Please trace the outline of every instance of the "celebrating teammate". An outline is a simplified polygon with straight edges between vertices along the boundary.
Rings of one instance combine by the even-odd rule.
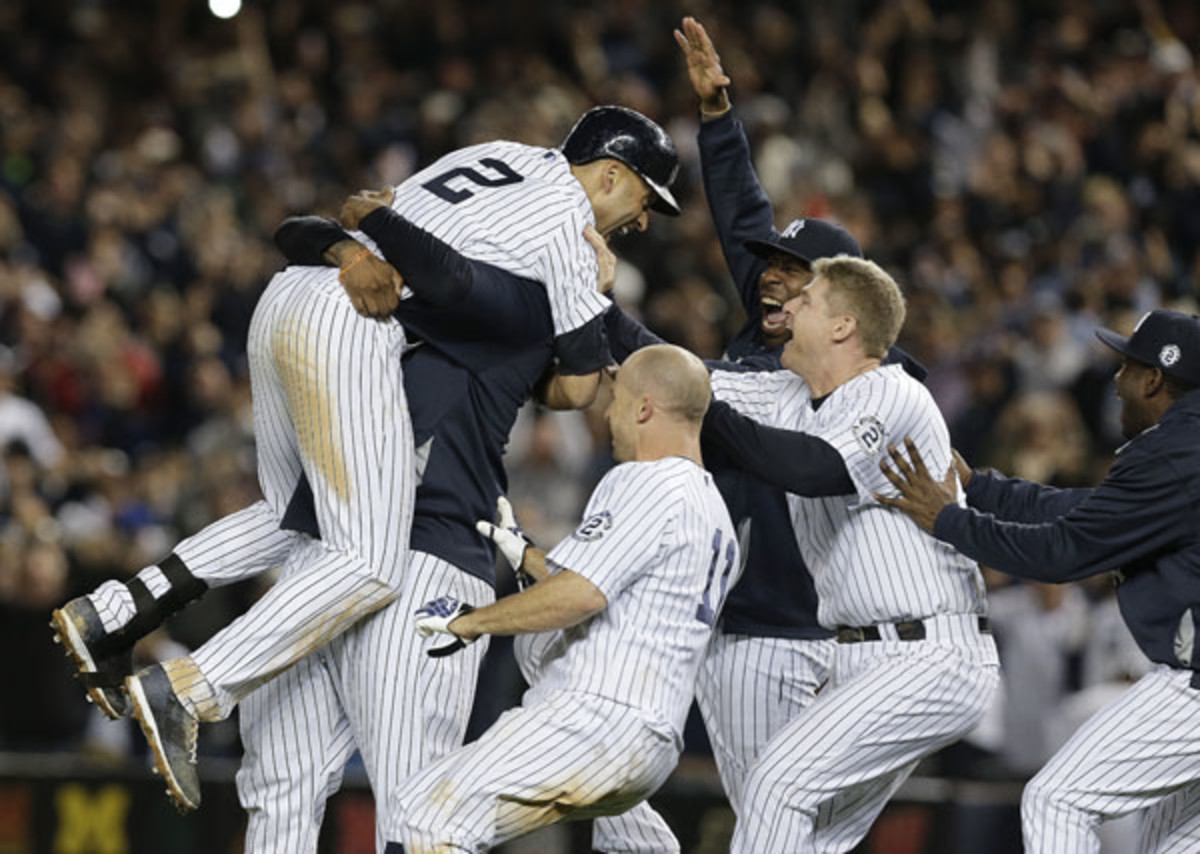
[[[156,665],[127,678],[125,684],[172,798],[182,810],[196,807],[201,800],[194,754],[198,722],[222,719],[250,691],[396,597],[405,577],[405,553],[412,508],[412,441],[399,358],[405,343],[404,326],[395,318],[375,323],[356,314],[333,269],[300,267],[278,273],[256,310],[249,347],[259,456],[259,476],[265,500],[217,522],[182,543],[162,564],[146,568],[127,584],[113,581],[55,611],[53,623],[98,703],[113,717],[131,708],[119,686],[131,669],[130,649],[135,641],[208,587],[254,575],[288,558],[290,572],[252,609],[187,658]],[[609,304],[595,293],[597,262],[582,233],[589,224],[605,234],[647,227],[650,210],[678,212],[669,188],[676,166],[674,147],[660,127],[634,111],[605,106],[585,113],[559,150],[493,142],[452,153],[397,188],[395,205],[453,248],[517,275],[531,274],[547,288],[560,373],[574,380],[560,384],[567,403],[588,403],[608,358],[600,316]],[[279,527],[302,477],[311,491],[322,542],[316,546]],[[343,262],[343,272],[382,261],[362,248]],[[436,303],[438,281],[412,279],[413,289],[428,285]],[[288,557],[303,545],[306,561]]]
[[[745,570],[729,597],[700,672],[696,692],[723,784],[735,813],[740,813],[744,783],[758,754],[775,733],[805,710],[829,676],[835,648],[832,631],[817,622],[817,594],[793,533],[785,488],[758,480],[741,461],[730,457],[716,441],[705,444],[706,461],[739,529]],[[789,333],[781,308],[813,279],[812,262],[841,254],[860,257],[860,246],[846,230],[820,219],[795,220],[780,233],[774,228],[772,207],[755,175],[744,130],[734,114],[726,88],[729,81],[703,25],[688,17],[674,36],[685,56],[692,86],[700,100],[701,126],[698,138],[706,195],[722,248],[749,319],[729,343],[725,361],[709,361],[711,370],[776,370]],[[671,832],[646,803],[620,817],[596,821],[593,846],[602,850],[604,842],[655,837],[661,847]],[[794,437],[778,436],[764,455],[785,484],[804,477],[807,463],[789,446]],[[610,339],[617,356],[656,339],[622,315],[609,314]],[[758,447],[761,431],[746,431],[734,424],[741,454]],[[888,355],[921,379],[924,371],[894,347]],[[713,418],[712,427],[727,428],[727,419]],[[709,417],[720,414],[723,405],[716,401]]]
[[[566,630],[543,675],[538,695],[505,715],[477,741],[438,760],[405,783],[397,794],[389,851],[483,850],[557,821],[621,812],[655,792],[676,763],[697,669],[724,596],[738,569],[738,545],[727,511],[700,459],[699,429],[710,396],[707,372],[698,358],[676,347],[665,345],[642,349],[619,369],[608,414],[617,466],[598,484],[577,530],[547,554],[520,544],[512,550],[507,532],[489,527],[522,569],[539,580],[527,590],[472,612],[450,598],[429,602],[419,621],[425,631],[445,632],[465,644],[483,635]]]
[[[421,473],[414,509],[408,585],[398,599],[245,699],[240,718],[244,758],[238,777],[239,795],[249,817],[245,846],[247,854],[285,849],[290,852],[315,851],[326,798],[338,787],[344,765],[356,749],[361,752],[376,799],[376,834],[381,841],[391,793],[404,778],[462,743],[486,640],[451,658],[432,658],[423,654],[432,644],[413,633],[414,610],[434,595],[447,594],[481,605],[493,600],[495,559],[490,542],[475,531],[475,520],[491,512],[507,485],[501,455],[518,412],[553,361],[553,327],[546,290],[538,283],[462,257],[417,230],[374,197],[359,197],[348,203],[356,208],[352,215],[386,256],[404,260],[407,275],[433,277],[452,312],[423,310],[407,299],[398,311],[407,324],[430,341],[405,357],[405,374]],[[314,217],[287,221],[276,238],[291,261],[315,263],[347,234]],[[321,532],[305,501],[297,501],[285,523],[318,537]],[[592,234],[601,272],[601,290],[611,284],[614,261],[598,234]],[[462,336],[438,335],[437,325],[450,322]]]
[[[975,563],[938,543],[905,518],[880,505],[873,496],[888,485],[877,465],[891,436],[912,435],[934,464],[949,465],[948,430],[928,391],[899,366],[880,364],[904,321],[904,301],[894,280],[867,260],[839,257],[814,263],[815,279],[783,309],[792,335],[782,354],[785,371],[766,373],[714,372],[714,393],[738,411],[724,414],[734,424],[723,449],[759,478],[788,489],[793,529],[818,590],[820,623],[836,631],[837,648],[830,682],[800,716],[782,728],[760,753],[747,781],[732,850],[738,853],[850,850],[865,834],[888,799],[921,758],[967,733],[979,720],[998,682],[997,654],[986,621],[982,578]],[[771,431],[791,434],[793,465],[773,468],[754,450]]]
[[[1200,677],[1200,657],[1194,648],[1200,593],[1200,317],[1159,309],[1143,317],[1129,338],[1101,329],[1098,337],[1125,357],[1115,381],[1126,439],[1107,478],[1096,489],[1057,489],[958,466],[970,508],[960,507],[952,492],[931,477],[921,451],[908,442],[909,461],[893,449],[894,470],[887,474],[902,496],[879,499],[905,512],[936,537],[999,571],[1044,582],[1067,582],[1115,570],[1121,612],[1138,645],[1155,666],[1123,696],[1091,717],[1027,785],[1021,805],[1025,850],[1034,854],[1098,852],[1100,822],[1142,810],[1140,852],[1193,851],[1200,845]]]

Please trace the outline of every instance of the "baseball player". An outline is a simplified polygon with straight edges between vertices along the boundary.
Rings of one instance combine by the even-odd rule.
[[[828,678],[834,652],[833,632],[818,623],[816,592],[792,531],[785,489],[759,481],[712,443],[705,447],[705,460],[740,531],[745,567],[739,584],[731,592],[700,672],[696,694],[723,784],[735,813],[740,812],[742,787],[758,753],[776,732],[804,710]],[[693,87],[699,97],[702,122],[698,139],[706,194],[722,247],[749,319],[729,343],[725,360],[706,363],[715,370],[775,370],[788,335],[781,307],[812,280],[812,261],[841,254],[861,257],[860,247],[851,235],[834,224],[816,219],[796,220],[779,233],[773,226],[773,210],[755,175],[745,132],[733,113],[726,88],[729,82],[703,25],[687,17],[675,37],[686,58]],[[597,820],[595,841],[608,837],[636,838],[666,827],[646,803],[619,818]],[[656,339],[624,317],[610,313],[610,342],[617,357]],[[786,442],[765,452],[773,466],[785,466],[794,455]],[[895,347],[887,360],[900,362],[919,380],[925,371]]]
[[[888,799],[921,758],[962,736],[978,722],[999,680],[996,651],[986,622],[984,588],[977,566],[874,499],[888,484],[878,466],[890,437],[912,434],[926,455],[944,466],[951,459],[947,428],[928,391],[898,365],[880,364],[904,321],[904,300],[892,278],[868,260],[841,257],[814,262],[815,279],[784,307],[791,338],[781,355],[785,371],[762,373],[713,372],[713,392],[729,405],[713,435],[727,454],[759,478],[787,489],[794,534],[817,587],[819,622],[835,631],[837,645],[830,681],[801,715],[783,727],[760,752],[745,785],[732,848],[733,852],[847,851],[861,840]],[[771,466],[752,449],[772,433],[791,432],[793,456],[786,465]]]
[[[478,740],[438,760],[404,783],[396,794],[388,851],[487,850],[509,839],[556,822],[624,811],[656,790],[677,762],[683,727],[702,653],[738,566],[736,535],[723,503],[700,459],[699,428],[709,397],[707,371],[696,357],[670,344],[640,350],[619,369],[608,414],[617,466],[597,485],[578,530],[546,554],[488,523],[484,526],[514,564],[538,580],[531,588],[476,611],[451,597],[433,600],[422,609],[417,623],[423,631],[450,634],[454,645],[468,644],[483,635],[565,630],[545,669],[538,694],[505,715]]]
[[[948,485],[935,481],[928,471],[942,472],[940,459],[926,466],[924,453],[908,441],[908,460],[893,448],[894,467],[887,475],[901,495],[879,500],[906,513],[938,539],[1003,572],[1044,582],[1067,582],[1114,570],[1121,612],[1137,643],[1155,666],[1118,700],[1092,716],[1027,785],[1021,805],[1025,850],[1034,854],[1100,852],[1099,825],[1110,818],[1142,812],[1140,852],[1187,852],[1200,850],[1200,741],[1195,726],[1200,717],[1200,659],[1195,648],[1197,616],[1200,612],[1200,335],[1200,317],[1158,309],[1144,316],[1129,338],[1101,328],[1096,334],[1125,358],[1115,380],[1126,442],[1107,476],[1097,488],[1062,490],[970,469],[958,459],[958,474],[965,484],[968,508],[960,507]]]
[[[183,810],[199,804],[194,752],[197,722],[222,719],[250,691],[398,595],[413,499],[411,478],[394,476],[411,468],[412,445],[400,368],[405,328],[394,318],[375,324],[356,314],[335,273],[325,268],[295,268],[276,276],[256,311],[250,345],[261,480],[266,500],[186,540],[163,564],[145,569],[129,585],[113,582],[57,611],[52,622],[88,682],[89,696],[103,698],[105,710],[118,715],[129,707],[114,684],[130,669],[129,649],[140,636],[213,583],[225,583],[258,572],[304,544],[307,562],[192,656],[144,670],[124,682],[170,794]],[[668,187],[674,176],[675,154],[669,139],[651,120],[621,107],[601,107],[584,114],[559,151],[499,142],[452,153],[396,189],[397,207],[406,208],[455,249],[518,274],[533,270],[547,288],[561,373],[576,381],[561,385],[566,403],[590,402],[608,357],[599,316],[609,304],[594,293],[597,260],[581,234],[588,224],[607,234],[646,228],[650,209],[678,212]],[[278,528],[302,475],[313,497],[323,545],[317,549]],[[378,259],[362,248],[342,263],[343,273]],[[435,301],[437,280],[425,280]]]
[[[471,707],[476,673],[487,644],[472,646],[467,654],[440,661],[419,654],[424,644],[411,631],[415,608],[442,591],[482,605],[494,598],[494,557],[489,542],[474,529],[475,520],[491,511],[506,485],[501,456],[516,415],[553,360],[553,328],[547,295],[541,285],[478,262],[465,262],[457,253],[444,251],[429,259],[426,273],[442,281],[456,312],[429,312],[417,318],[408,300],[398,309],[408,326],[431,342],[405,356],[405,370],[421,473],[411,537],[412,582],[398,600],[245,699],[240,720],[245,754],[237,784],[248,815],[247,852],[315,850],[326,797],[338,788],[345,760],[360,749],[377,799],[377,829],[387,817],[387,792],[412,772],[461,743]],[[310,263],[347,235],[321,219],[304,218],[286,223],[279,241],[291,260]],[[438,241],[396,243],[396,231],[411,226],[385,207],[362,222],[387,257],[419,257]],[[285,524],[319,536],[312,512],[299,500],[290,509]],[[615,261],[597,234],[592,234],[604,282],[611,284]],[[487,324],[490,335],[455,339],[429,327],[434,322],[450,322],[465,334]]]

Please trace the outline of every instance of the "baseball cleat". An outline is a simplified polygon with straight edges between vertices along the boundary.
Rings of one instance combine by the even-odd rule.
[[[140,725],[154,756],[154,772],[162,776],[167,788],[167,794],[182,813],[198,808],[201,801],[200,788],[196,764],[196,749],[198,733],[198,722],[179,701],[162,666],[157,664],[141,670],[126,679],[126,689],[132,704],[132,713]]]
[[[104,641],[109,637],[94,606],[87,597],[78,597],[52,612],[50,624],[55,632],[54,641],[62,644],[68,657],[72,659],[77,669],[76,675],[85,688],[88,700],[102,710],[107,717],[115,720],[130,715],[130,702],[124,690],[124,681],[133,671],[131,648],[111,655],[103,652]]]

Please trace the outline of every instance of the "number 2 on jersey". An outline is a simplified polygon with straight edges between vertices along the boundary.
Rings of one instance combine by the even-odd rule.
[[[717,567],[721,558],[723,538],[722,529],[717,529],[714,533],[712,545],[712,555],[705,588],[701,602],[697,607],[696,618],[710,627],[715,625],[717,615],[720,611],[725,598],[737,555],[737,543],[732,540],[727,544],[724,553],[725,565],[720,575],[720,588],[714,604],[712,596]]]
[[[493,177],[470,167],[459,167],[440,174],[420,185],[435,195],[451,204],[457,204],[470,198],[475,194],[473,190],[465,189],[456,189],[449,186],[449,182],[456,178],[463,178],[483,188],[505,186],[522,182],[524,178],[505,162],[494,158],[481,158],[478,164],[500,175]]]

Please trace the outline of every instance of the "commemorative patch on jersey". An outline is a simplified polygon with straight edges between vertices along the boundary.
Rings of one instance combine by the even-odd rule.
[[[868,415],[859,417],[852,426],[852,430],[859,444],[868,455],[875,456],[882,452],[886,442],[887,434],[883,425],[877,418]]]
[[[598,540],[612,527],[612,516],[607,510],[592,515],[585,519],[572,535],[573,539],[585,542],[590,542]]]

